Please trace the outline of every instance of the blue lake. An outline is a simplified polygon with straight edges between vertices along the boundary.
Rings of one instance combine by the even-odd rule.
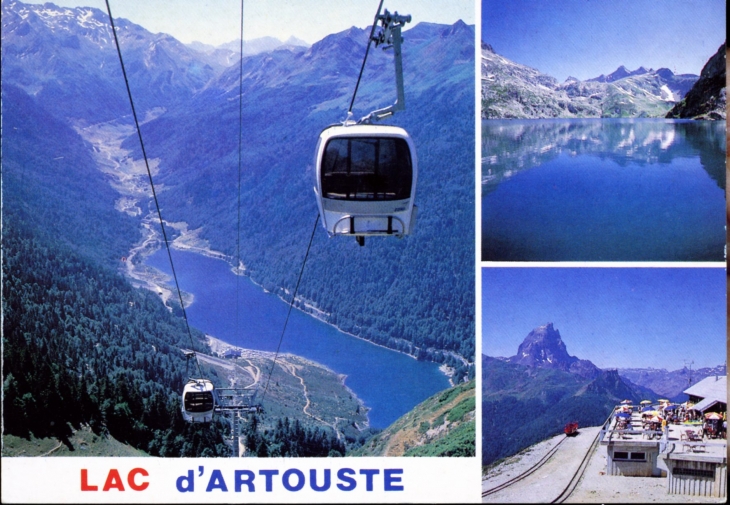
[[[280,352],[295,354],[323,364],[335,372],[347,375],[346,384],[370,409],[369,416],[371,427],[384,428],[431,395],[449,387],[448,380],[434,363],[420,362],[404,354],[389,350],[343,333],[333,327],[293,308],[283,339]],[[276,351],[281,336],[289,305],[275,295],[266,292],[247,278],[234,275],[226,262],[197,254],[172,250],[172,256],[181,289],[194,295],[194,301],[186,310],[190,325],[231,344],[246,348],[268,351]],[[170,275],[167,251],[162,249],[149,257],[146,263]],[[235,311],[238,299],[238,317]]]
[[[482,124],[482,261],[723,261],[725,240],[725,122],[649,119],[586,119],[582,120],[485,120]]]

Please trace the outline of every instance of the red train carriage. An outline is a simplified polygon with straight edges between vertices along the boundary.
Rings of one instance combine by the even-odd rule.
[[[577,435],[578,431],[578,423],[576,422],[571,422],[567,424],[566,424],[564,428],[564,433],[565,431],[566,436],[573,436]]]

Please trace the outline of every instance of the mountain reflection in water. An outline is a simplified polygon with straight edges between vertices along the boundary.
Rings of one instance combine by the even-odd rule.
[[[482,122],[482,261],[723,261],[724,255],[725,122],[649,119],[557,119],[553,120],[488,120]]]

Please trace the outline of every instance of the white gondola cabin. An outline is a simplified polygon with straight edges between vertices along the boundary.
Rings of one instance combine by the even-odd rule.
[[[348,124],[327,127],[320,135],[315,159],[316,175],[315,191],[323,224],[329,235],[355,235],[361,244],[365,236],[392,235],[399,237],[410,234],[415,220],[416,208],[414,204],[417,176],[417,158],[414,143],[405,130],[399,127],[367,124]]]
[[[183,391],[182,406],[182,410],[183,418],[189,422],[211,422],[215,406],[215,389],[213,384],[210,380],[204,379],[190,379],[185,386]]]

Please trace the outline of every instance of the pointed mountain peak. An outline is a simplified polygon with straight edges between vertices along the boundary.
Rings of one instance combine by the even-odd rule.
[[[612,82],[621,79],[630,75],[630,73],[623,64],[614,71],[606,77],[607,82]]]
[[[510,359],[510,361],[530,366],[554,366],[562,368],[562,364],[568,365],[576,359],[568,355],[566,347],[561,338],[559,331],[554,328],[553,323],[548,323],[532,330],[525,338],[518,348],[517,355]]]
[[[290,36],[284,43],[284,45],[296,46],[309,47],[310,44],[305,41],[294,36]]]
[[[447,33],[449,34],[453,34],[458,33],[465,30],[468,31],[471,29],[469,27],[463,20],[459,19],[453,25],[449,26],[448,25]]]
[[[569,355],[565,344],[562,339],[558,330],[554,328],[554,324],[550,322],[531,331],[525,338],[518,348],[517,354],[507,359],[506,361],[530,367],[545,368],[554,368],[573,373],[583,377],[592,378],[601,372],[592,362]]]

